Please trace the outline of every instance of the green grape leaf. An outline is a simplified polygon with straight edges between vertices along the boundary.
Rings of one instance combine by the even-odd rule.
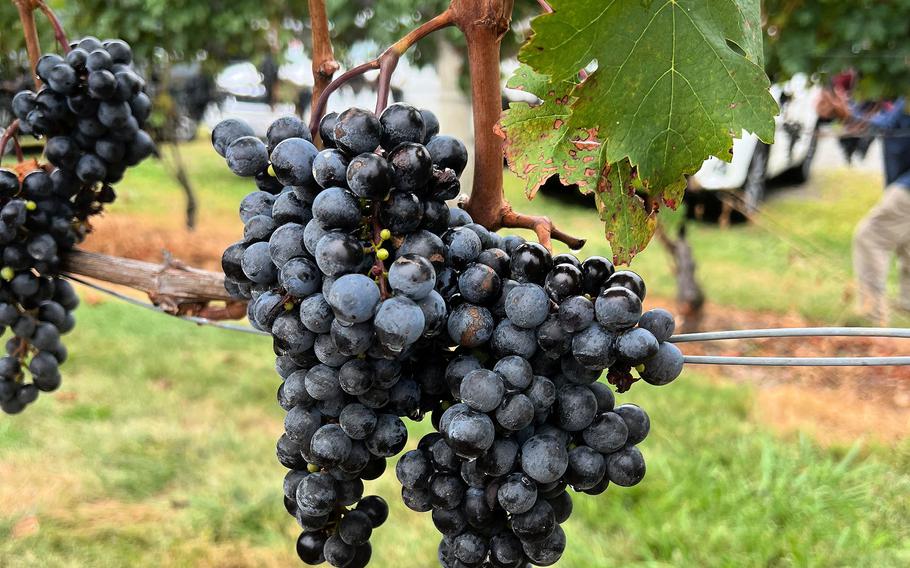
[[[535,106],[524,103],[512,103],[504,113],[498,127],[498,133],[505,138],[504,149],[510,168],[520,177],[526,181],[525,193],[532,200],[541,185],[554,174],[558,174],[565,183],[579,183],[580,188],[594,187],[590,178],[596,178],[600,169],[599,164],[585,176],[583,170],[580,176],[574,171],[584,166],[581,157],[591,164],[598,159],[596,146],[592,149],[580,145],[574,149],[575,154],[566,155],[574,150],[565,146],[571,143],[567,121],[570,115],[570,94],[576,83],[568,80],[551,84],[547,76],[535,72],[529,67],[521,64],[507,84],[509,88],[525,91],[538,97],[542,102]],[[583,154],[579,159],[578,152]]]
[[[645,247],[654,235],[657,225],[657,208],[648,210],[643,199],[636,193],[642,189],[635,170],[627,159],[607,167],[600,177],[594,193],[597,207],[601,219],[605,224],[605,231],[613,252],[614,263],[628,262]]]
[[[597,188],[598,205],[617,261],[628,262],[652,237],[656,208],[662,203],[675,208],[681,200],[687,175],[695,172],[710,154],[729,161],[733,138],[748,130],[767,142],[772,142],[777,105],[769,91],[769,81],[761,67],[760,0],[553,0],[554,13],[542,15],[532,21],[533,36],[518,57],[534,71],[521,67],[510,85],[531,91],[544,101],[539,106],[512,105],[502,122],[507,154],[513,170],[528,181],[529,196],[551,173],[558,173],[563,184],[578,183],[583,191]],[[617,191],[609,175],[619,175],[627,159],[637,192]],[[578,71],[596,61],[597,69],[578,83]]]

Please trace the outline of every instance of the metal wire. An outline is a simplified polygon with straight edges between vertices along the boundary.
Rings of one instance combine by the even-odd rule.
[[[700,332],[674,335],[669,340],[674,343],[761,338],[808,337],[877,337],[910,338],[910,328],[843,327],[808,327],[804,328],[777,328]]]
[[[257,335],[270,336],[269,333],[251,327],[224,323],[197,316],[172,314],[157,306],[151,303],[136,299],[100,285],[88,281],[72,275],[65,275],[64,277],[80,284],[116,298],[130,304],[173,317],[200,325],[205,325],[227,330],[240,332]]]
[[[674,335],[669,341],[676,343],[770,337],[854,336],[910,338],[910,329],[872,328],[847,328],[830,327],[826,328],[787,328],[719,331]],[[706,356],[684,355],[684,362],[690,364],[760,366],[910,366],[910,357],[823,357],[813,358],[791,357],[760,357]],[[179,315],[172,314],[155,305],[123,294],[105,287],[71,275],[66,275],[65,278],[133,305],[146,309],[200,325],[205,325],[227,330],[269,337],[269,333],[246,326],[227,324],[197,316]]]
[[[782,357],[740,357],[718,356],[700,356],[684,355],[684,362],[688,364],[766,366],[791,366],[795,367],[818,366],[910,366],[910,357]]]

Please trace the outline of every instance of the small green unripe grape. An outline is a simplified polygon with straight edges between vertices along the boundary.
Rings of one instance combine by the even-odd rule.
[[[0,277],[7,281],[11,281],[15,276],[15,272],[12,268],[7,266],[0,269]]]
[[[388,259],[389,255],[389,254],[388,250],[384,248],[381,248],[377,250],[376,255],[379,260],[384,260]]]
[[[272,165],[270,164],[267,170],[268,175],[271,177],[276,177],[276,175]]]
[[[293,309],[294,307],[294,303],[290,301],[289,301],[284,304],[284,309],[287,311],[289,311]]]
[[[389,229],[382,229],[380,232],[380,239],[384,241],[390,239],[391,237],[391,233]]]
[[[643,373],[645,369],[645,365],[644,364],[640,364],[635,367],[639,374]]]
[[[29,211],[33,211],[37,208],[37,204],[33,201],[26,201],[26,209]]]
[[[314,464],[308,464],[307,469],[310,473],[315,473],[319,471],[319,466],[318,466]]]

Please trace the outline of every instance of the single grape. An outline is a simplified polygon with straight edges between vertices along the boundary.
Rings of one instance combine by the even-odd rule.
[[[637,447],[630,445],[614,453],[610,454],[606,457],[606,472],[608,477],[611,482],[623,487],[627,487],[634,486],[642,480],[646,472],[646,468],[643,456]]]
[[[246,177],[252,177],[266,169],[270,163],[267,149],[264,143],[254,136],[243,136],[230,143],[225,152],[228,166],[235,175]],[[104,103],[100,109],[104,110]],[[102,116],[99,110],[99,117]]]
[[[299,137],[289,137],[272,146],[273,141],[270,136],[269,141],[272,148],[270,156],[271,166],[278,181],[285,185],[296,186],[303,186],[313,182],[313,165],[316,157],[319,152],[309,140]]]
[[[432,157],[433,163],[441,169],[451,168],[459,177],[465,168],[468,159],[467,150],[463,143],[453,137],[441,135],[435,136],[426,143],[426,147]]]
[[[389,284],[393,291],[418,301],[424,298],[432,292],[436,283],[436,274],[432,264],[424,257],[412,254],[406,254],[401,256],[392,263],[388,273]]]
[[[355,156],[367,152],[372,152],[381,145],[382,127],[378,118],[372,112],[357,108],[352,108],[343,112],[338,116],[333,129],[332,139],[336,147],[344,151],[350,156]]]
[[[409,142],[396,145],[387,158],[391,166],[393,184],[397,189],[416,193],[422,191],[428,184],[432,175],[433,161],[431,155],[425,147],[418,143]]]
[[[363,153],[352,159],[346,169],[344,182],[356,196],[366,199],[383,199],[388,193],[392,185],[392,169],[387,161],[382,157],[372,153]]]
[[[367,276],[360,274],[347,274],[337,279],[333,285],[326,299],[334,312],[337,319],[349,324],[367,322],[372,318],[380,300],[380,291],[375,282]]]
[[[387,107],[382,113],[379,118],[382,129],[381,144],[383,148],[390,150],[402,144],[411,142],[422,143],[426,135],[426,131],[421,112],[413,106],[403,103],[395,103]]]
[[[641,373],[641,377],[650,384],[658,386],[665,385],[673,381],[681,374],[684,364],[683,355],[676,345],[666,342],[660,344],[659,348],[656,354],[644,362],[644,368]]]
[[[597,319],[607,330],[615,332],[631,328],[636,324],[641,316],[641,301],[634,291],[622,286],[615,286],[606,289],[599,295],[595,303],[595,312]]]
[[[650,420],[646,412],[638,406],[633,404],[624,404],[615,408],[614,412],[620,416],[627,426],[629,433],[626,441],[627,445],[636,445],[643,441],[648,435],[650,428]]]

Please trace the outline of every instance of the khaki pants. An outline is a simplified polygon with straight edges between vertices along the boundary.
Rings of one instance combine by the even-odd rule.
[[[910,309],[910,189],[894,185],[887,188],[881,201],[860,221],[853,238],[853,263],[859,291],[858,299],[861,312],[879,322],[886,323],[888,315],[886,284],[891,255],[895,252],[899,261],[900,298],[899,303],[902,308]]]

